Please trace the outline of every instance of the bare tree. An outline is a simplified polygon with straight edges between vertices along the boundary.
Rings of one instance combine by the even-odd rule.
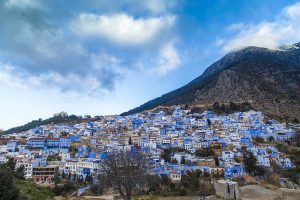
[[[136,189],[142,188],[147,182],[147,177],[149,170],[149,163],[146,155],[140,152],[124,151],[117,151],[109,154],[107,159],[103,160],[101,164],[102,173],[99,177],[99,181],[103,184],[109,187],[116,189],[124,200],[131,200],[132,192]]]

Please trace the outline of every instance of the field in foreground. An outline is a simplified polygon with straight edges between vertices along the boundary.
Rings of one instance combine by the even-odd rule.
[[[51,199],[54,197],[54,193],[49,189],[44,187],[39,186],[34,183],[29,181],[21,180],[16,179],[15,182],[17,187],[20,191],[20,199],[23,200],[45,200]]]
[[[268,189],[264,187],[257,185],[250,185],[246,186],[240,187],[242,200],[284,200],[282,199],[289,200],[299,200],[300,198],[300,190],[294,190],[282,188],[274,188]],[[193,200],[196,198],[192,197],[187,197],[175,196],[166,197],[152,196],[148,198],[145,198],[145,200]],[[81,199],[92,200],[110,200],[111,196],[109,194],[108,196],[96,197],[72,197],[68,199],[71,200],[77,200]],[[214,196],[210,196],[210,197],[206,199],[215,200],[220,200]],[[66,200],[66,198],[57,198],[57,197],[54,199],[61,200]],[[136,200],[140,199],[139,197],[135,197],[134,200]]]
[[[294,190],[282,188],[277,189],[273,190],[271,189],[267,189],[263,187],[256,185],[249,185],[247,186],[241,187],[241,191],[242,197],[243,200],[259,200],[257,199],[264,200],[270,200],[279,199],[277,200],[284,199],[281,197],[286,196],[286,200],[299,200],[300,198],[300,190]]]

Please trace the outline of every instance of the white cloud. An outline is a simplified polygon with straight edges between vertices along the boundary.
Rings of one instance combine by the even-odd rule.
[[[294,20],[299,20],[300,16],[300,2],[299,2],[295,4],[287,7],[284,9],[284,13],[290,18]]]
[[[63,91],[74,91],[84,96],[88,96],[93,93],[101,93],[114,90],[116,82],[121,72],[120,59],[117,59],[113,52],[108,49],[109,55],[105,53],[105,46],[98,50],[91,50],[90,46],[70,33],[69,26],[53,25],[46,23],[50,21],[43,17],[40,12],[35,13],[32,9],[24,9],[24,17],[20,18],[15,12],[19,12],[18,8],[6,8],[0,4],[0,37],[5,38],[5,42],[2,42],[0,46],[0,82],[11,88],[22,89],[32,87],[51,87]],[[123,72],[130,68],[123,65]],[[72,20],[67,20],[68,25]]]
[[[294,43],[300,41],[300,2],[291,6],[285,8],[281,14],[273,21],[265,21],[258,24],[242,24],[244,23],[233,24],[228,27],[228,31],[237,31],[237,33],[231,38],[227,40],[223,39],[224,41],[221,45],[223,51],[227,52],[241,49],[248,46],[255,46],[264,47],[272,49],[277,49],[280,45]]]
[[[98,14],[90,13],[90,4],[84,2],[75,8],[68,7],[63,15],[57,13],[58,0],[50,3],[43,3],[39,0],[0,0],[0,37],[5,39],[0,46],[0,84],[12,88],[26,90],[32,88],[54,89],[64,93],[74,92],[84,96],[97,93],[101,94],[114,91],[117,81],[124,79],[131,73],[137,71],[142,72],[143,70],[134,65],[137,59],[145,60],[144,66],[148,67],[143,71],[147,73],[152,66],[160,66],[160,74],[167,73],[162,71],[170,70],[176,66],[179,59],[171,59],[173,46],[169,48],[169,56],[167,52],[168,48],[160,51],[162,44],[176,36],[176,32],[172,29],[176,21],[176,16],[168,14],[171,3],[162,0],[137,2],[131,1],[129,5],[134,4],[131,9],[123,13],[121,8],[127,4],[123,2],[110,10],[104,12],[105,8],[113,5],[106,5],[102,2],[95,3],[95,10],[105,14]],[[125,45],[121,48],[117,48],[113,43]],[[159,52],[159,64],[156,59]],[[156,65],[149,65],[152,61]],[[177,53],[175,48],[173,54]]]
[[[57,71],[52,71],[40,73],[29,73],[25,71],[19,71],[20,67],[10,64],[0,62],[0,85],[8,87],[12,89],[19,90],[30,90],[34,88],[39,89],[44,89],[55,88],[63,93],[72,94],[76,94],[83,97],[92,97],[96,96],[100,94],[102,95],[109,92],[110,90],[114,89],[114,82],[119,73],[123,73],[121,69],[122,69],[120,62],[117,58],[103,53],[104,54],[91,55],[90,63],[91,67],[88,74],[84,75],[75,72],[73,73],[63,74]],[[114,68],[115,69],[108,70],[107,67]]]
[[[21,79],[13,74],[15,74],[15,69],[10,65],[2,63],[0,63],[0,81],[1,85],[5,85],[13,89],[19,89],[17,90],[23,89],[27,86],[24,86],[22,79]]]
[[[178,52],[174,46],[172,42],[169,42],[166,44],[161,48],[159,57],[157,63],[157,67],[151,69],[151,72],[157,75],[162,76],[166,74],[171,71],[175,70],[176,69],[180,66],[181,62],[180,56],[179,56]]]
[[[124,13],[115,14],[111,15],[100,15],[83,13],[79,15],[78,19],[73,22],[74,30],[80,35],[86,37],[102,38],[118,44],[133,45],[138,45],[147,43],[151,41],[156,38],[159,34],[168,29],[172,27],[175,21],[175,17],[173,16],[156,17],[142,18],[135,18]]]

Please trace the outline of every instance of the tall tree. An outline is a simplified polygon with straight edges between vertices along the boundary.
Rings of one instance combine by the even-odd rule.
[[[245,167],[246,171],[250,174],[254,176],[263,176],[265,172],[264,168],[260,166],[257,165],[257,159],[252,152],[248,151],[245,148],[243,151],[243,160]]]
[[[24,165],[19,166],[21,167],[16,168],[15,174],[16,178],[24,180],[25,178],[25,169]]]
[[[182,155],[180,164],[186,164],[185,156],[183,156]]]
[[[132,145],[132,138],[130,136],[129,139],[128,144],[131,145]]]
[[[19,198],[19,192],[14,183],[13,175],[13,171],[5,164],[1,165],[0,166],[0,200],[18,200]]]
[[[13,159],[15,158],[9,158],[9,159],[5,164],[11,171],[15,170],[16,164],[15,160]]]
[[[219,103],[217,102],[215,102],[212,107],[214,111],[214,112],[218,112],[220,108]]]
[[[207,123],[209,127],[210,127],[212,123],[210,119],[208,117],[207,119]]]
[[[295,133],[295,134],[294,138],[297,146],[299,147],[300,145],[300,130],[297,129]]]
[[[140,188],[146,184],[149,170],[149,163],[146,155],[140,152],[122,151],[117,151],[108,155],[108,158],[103,161],[100,165],[103,172],[103,175],[99,177],[99,182],[109,187],[116,189],[124,200],[131,200],[132,193],[134,189]]]
[[[245,167],[246,171],[251,174],[253,174],[255,170],[256,166],[257,159],[252,152],[245,150],[243,152],[243,160]]]

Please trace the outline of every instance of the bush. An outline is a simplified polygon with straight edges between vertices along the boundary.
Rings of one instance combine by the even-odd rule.
[[[234,177],[232,180],[238,183],[239,186],[245,186],[246,184],[246,182],[245,177]]]
[[[161,178],[161,183],[164,185],[170,185],[171,183],[171,182],[170,178],[166,175],[162,175]]]
[[[200,187],[199,187],[200,189],[198,193],[198,196],[207,196],[214,195],[215,193],[214,187],[212,183],[209,181],[204,181],[200,183]]]
[[[91,188],[91,192],[95,195],[102,195],[104,191],[104,188],[102,184],[96,183],[98,184],[92,184]]]
[[[180,196],[186,196],[187,192],[185,188],[180,188],[178,194]]]
[[[277,147],[275,148],[277,148],[279,152],[283,153],[290,154],[290,152],[288,148],[289,147],[283,144],[279,144],[275,146]]]
[[[266,170],[265,179],[269,184],[273,184],[274,185],[279,186],[280,180],[280,176],[276,173],[273,172],[269,170],[267,172]]]
[[[264,143],[264,139],[260,137],[254,137],[253,140],[258,143]]]
[[[148,192],[149,192],[157,194],[161,191],[161,186],[160,188],[162,180],[158,175],[151,175],[147,177]]]
[[[196,149],[195,155],[201,157],[203,157],[214,156],[215,154],[214,150],[211,148],[202,148],[197,150]]]
[[[54,189],[55,196],[56,195],[66,195],[76,190],[76,185],[75,187],[74,183],[70,182],[68,182],[63,185],[56,185]]]

